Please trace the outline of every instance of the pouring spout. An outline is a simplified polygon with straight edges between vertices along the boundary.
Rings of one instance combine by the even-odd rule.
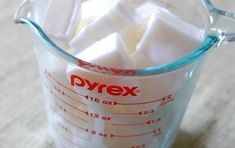
[[[208,28],[207,30],[208,34],[212,34],[217,36],[221,41],[218,45],[218,46],[222,44],[220,43],[226,43],[235,42],[235,13],[230,12],[223,10],[220,9],[214,6],[212,2],[209,0],[202,0],[202,3],[205,9],[206,9],[208,13],[209,23]]]
[[[16,24],[25,24],[42,39],[45,40],[47,40],[52,43],[51,44],[55,45],[44,32],[40,26],[35,22],[34,12],[35,4],[35,0],[24,0],[20,5],[17,10],[14,17],[14,20]]]
[[[31,31],[35,33],[35,34],[41,41],[44,44],[48,47],[48,50],[62,57],[67,60],[70,60],[72,64],[73,63],[77,63],[77,59],[67,53],[55,43],[51,40],[38,23],[37,19],[37,15],[35,18],[35,11],[34,11],[36,3],[34,3],[38,0],[24,0],[18,8],[15,14],[14,19],[15,23],[18,24],[24,24],[28,26],[31,30]]]
[[[35,0],[24,0],[20,5],[17,10],[14,17],[15,23],[20,24],[25,24],[26,22],[22,20],[29,19],[27,20],[32,20],[33,18],[33,7],[32,9],[34,1]]]

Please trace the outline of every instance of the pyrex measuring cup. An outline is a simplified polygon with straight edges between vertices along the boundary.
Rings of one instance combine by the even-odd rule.
[[[142,69],[118,69],[100,66],[79,59],[69,54],[59,47],[47,36],[34,19],[34,9],[35,1],[29,0],[25,0],[17,12],[16,19],[17,23],[27,24],[34,32],[35,51],[39,65],[45,100],[51,132],[56,144],[60,148],[75,148],[79,147],[84,148],[143,148],[169,148],[174,141],[181,121],[200,73],[200,69],[204,59],[209,50],[224,41],[234,41],[233,22],[234,14],[215,8],[209,1],[205,0],[203,4],[207,9],[209,16],[208,34],[198,48],[194,50],[189,54],[171,63],[154,67],[149,67]],[[196,5],[188,7],[186,0],[181,0],[181,5],[174,2],[159,1],[162,5],[186,19],[191,20],[184,12],[191,9]],[[201,26],[205,24],[193,20],[197,19],[191,19],[192,23]]]

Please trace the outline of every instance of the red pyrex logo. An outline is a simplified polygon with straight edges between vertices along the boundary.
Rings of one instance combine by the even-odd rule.
[[[71,85],[74,86],[78,87],[85,88],[88,90],[93,91],[97,91],[99,93],[107,93],[114,96],[137,96],[137,94],[139,91],[138,87],[121,86],[115,85],[110,85],[104,84],[97,82],[92,82],[89,80],[76,75],[71,75],[70,80]]]

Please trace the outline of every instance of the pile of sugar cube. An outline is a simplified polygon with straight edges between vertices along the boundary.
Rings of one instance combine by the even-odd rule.
[[[188,54],[198,46],[203,39],[204,35],[204,31],[186,22],[173,14],[168,10],[160,6],[157,0],[37,0],[35,18],[38,23],[51,38],[65,42],[69,48],[68,52],[80,59],[94,64],[112,68],[131,69],[135,69],[165,64],[170,63]],[[89,95],[100,98],[108,97],[111,102],[115,100],[127,103],[134,100],[143,101],[152,101],[153,98],[161,98],[170,93],[175,94],[185,80],[184,71],[180,71],[174,74],[165,76],[142,78],[135,78],[123,77],[120,79],[91,73],[81,70],[76,66],[65,63],[63,64],[53,54],[45,63],[46,69],[61,83],[71,90],[74,90],[80,94]],[[94,86],[99,84],[95,82],[100,82],[101,89],[108,84],[117,84],[121,86],[137,86],[142,92],[137,96],[111,96],[106,93],[100,94],[95,91],[93,92],[85,88],[73,87],[68,81],[68,77],[76,73],[85,78],[88,84]],[[112,140],[106,138],[91,136],[87,144],[81,141],[79,145],[91,147],[105,147],[104,145],[115,147],[125,147],[134,143],[145,143],[150,145],[152,143],[152,147],[156,147],[158,140],[153,141],[152,139],[147,137],[125,138],[118,141]],[[139,106],[106,106],[102,104],[97,104],[81,96],[81,100],[88,105],[88,111],[92,113],[97,113],[101,115],[111,111],[133,113],[151,109],[156,109],[156,104]],[[91,121],[85,125],[102,133],[109,132],[116,134],[121,133],[125,135],[132,133],[143,133],[152,130],[153,126],[140,128],[115,128],[104,121],[100,120],[91,120],[87,115],[86,119]],[[162,128],[167,129],[171,125],[168,121],[171,112],[175,113],[178,108],[177,104],[173,104],[167,108],[167,113],[163,112]],[[144,123],[147,117],[132,118],[112,117],[112,120],[125,123]],[[74,96],[72,92],[67,92],[67,96]],[[72,125],[68,127],[74,129]]]
[[[112,0],[51,0],[43,1],[44,0],[38,2],[38,6],[45,10],[38,16],[40,24],[47,34],[55,38],[66,41],[72,50],[72,54],[77,57],[88,62],[103,66],[115,68],[142,68],[150,66],[155,66],[172,62],[184,56],[189,53],[198,46],[204,36],[204,31],[182,20],[171,13],[166,9],[157,5],[156,1]]]

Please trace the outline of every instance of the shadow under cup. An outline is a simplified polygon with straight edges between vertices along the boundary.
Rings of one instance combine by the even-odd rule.
[[[200,73],[201,67],[209,49],[215,47],[219,41],[219,37],[208,35],[205,39],[196,49],[192,49],[191,53],[171,63],[154,67],[149,67],[142,69],[118,69],[105,67],[86,62],[76,58],[63,50],[49,38],[34,19],[34,5],[35,1],[25,1],[19,10],[17,22],[27,24],[34,32],[33,37],[37,59],[39,67],[50,129],[56,145],[61,148],[78,148],[76,147],[89,148],[93,147],[102,148],[106,147],[115,148],[125,147],[136,148],[169,148],[174,141],[177,134],[178,129]],[[159,3],[167,8],[177,15],[200,28],[204,28],[208,25],[206,21],[206,13],[200,3],[200,1],[190,0],[182,0],[170,2],[170,0],[164,2],[159,0]]]

